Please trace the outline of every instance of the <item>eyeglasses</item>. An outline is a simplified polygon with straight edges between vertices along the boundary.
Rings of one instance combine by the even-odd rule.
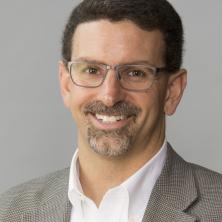
[[[127,90],[134,91],[143,91],[149,89],[152,85],[155,80],[156,80],[159,73],[165,70],[165,68],[159,68],[146,64],[129,64],[117,65],[113,67],[109,65],[92,62],[84,61],[69,61],[68,64],[68,69],[72,80],[75,85],[88,88],[95,88],[101,86],[103,83],[109,70],[114,69],[116,74],[116,77],[119,81],[121,87]]]

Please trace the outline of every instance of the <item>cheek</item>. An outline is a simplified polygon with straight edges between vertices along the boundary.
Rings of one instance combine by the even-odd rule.
[[[145,124],[149,124],[151,120],[152,121],[157,116],[159,112],[158,105],[155,101],[150,101],[150,102],[145,104],[146,106],[145,105],[143,109],[144,111]]]
[[[164,101],[163,96],[153,91],[149,91],[148,93],[147,91],[147,96],[142,98],[141,99],[140,105],[139,105],[143,112],[142,113],[141,118],[143,119],[144,123],[150,125],[152,121],[153,122],[155,122],[160,116],[161,118],[164,113]]]
[[[69,106],[71,113],[72,111],[73,118],[77,121],[83,114],[83,109],[86,104],[93,100],[94,96],[94,95],[89,89],[81,87],[75,86],[74,86],[71,91],[70,94],[70,108]]]

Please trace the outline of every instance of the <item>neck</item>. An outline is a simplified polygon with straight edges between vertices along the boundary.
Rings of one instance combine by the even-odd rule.
[[[136,147],[127,153],[121,156],[117,157],[108,157],[102,156],[96,153],[90,148],[79,143],[79,152],[80,174],[80,181],[85,195],[87,196],[95,202],[98,207],[105,193],[110,189],[121,184],[124,181],[132,175],[146,163],[158,152],[162,145],[164,141],[164,136],[159,137],[156,143],[151,143],[147,145],[143,148]]]

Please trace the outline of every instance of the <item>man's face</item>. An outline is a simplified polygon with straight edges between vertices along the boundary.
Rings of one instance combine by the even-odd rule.
[[[70,110],[77,124],[78,130],[78,144],[79,148],[86,147],[102,155],[109,156],[119,156],[129,152],[139,152],[145,149],[157,149],[163,141],[165,134],[165,115],[164,110],[166,106],[167,96],[169,96],[168,84],[169,80],[167,76],[163,74],[155,81],[150,89],[140,92],[127,91],[121,87],[117,78],[114,70],[109,70],[105,80],[102,85],[96,88],[85,88],[73,84],[66,69],[63,64],[60,64],[60,72],[62,92],[65,104]],[[161,32],[157,31],[144,31],[130,21],[122,21],[114,23],[107,20],[101,20],[80,24],[77,28],[73,37],[72,60],[84,60],[97,62],[114,66],[118,64],[136,64],[144,60],[155,67],[164,67],[163,55],[164,49],[164,44]]]

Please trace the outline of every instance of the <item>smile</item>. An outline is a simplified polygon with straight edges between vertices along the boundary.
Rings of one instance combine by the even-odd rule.
[[[127,117],[122,115],[120,116],[110,116],[97,114],[95,115],[97,119],[102,121],[104,123],[112,123],[126,119],[127,119]]]
[[[117,130],[127,125],[131,118],[123,115],[116,116],[112,115],[113,116],[99,114],[95,114],[89,113],[89,117],[90,121],[97,129],[104,130]]]

